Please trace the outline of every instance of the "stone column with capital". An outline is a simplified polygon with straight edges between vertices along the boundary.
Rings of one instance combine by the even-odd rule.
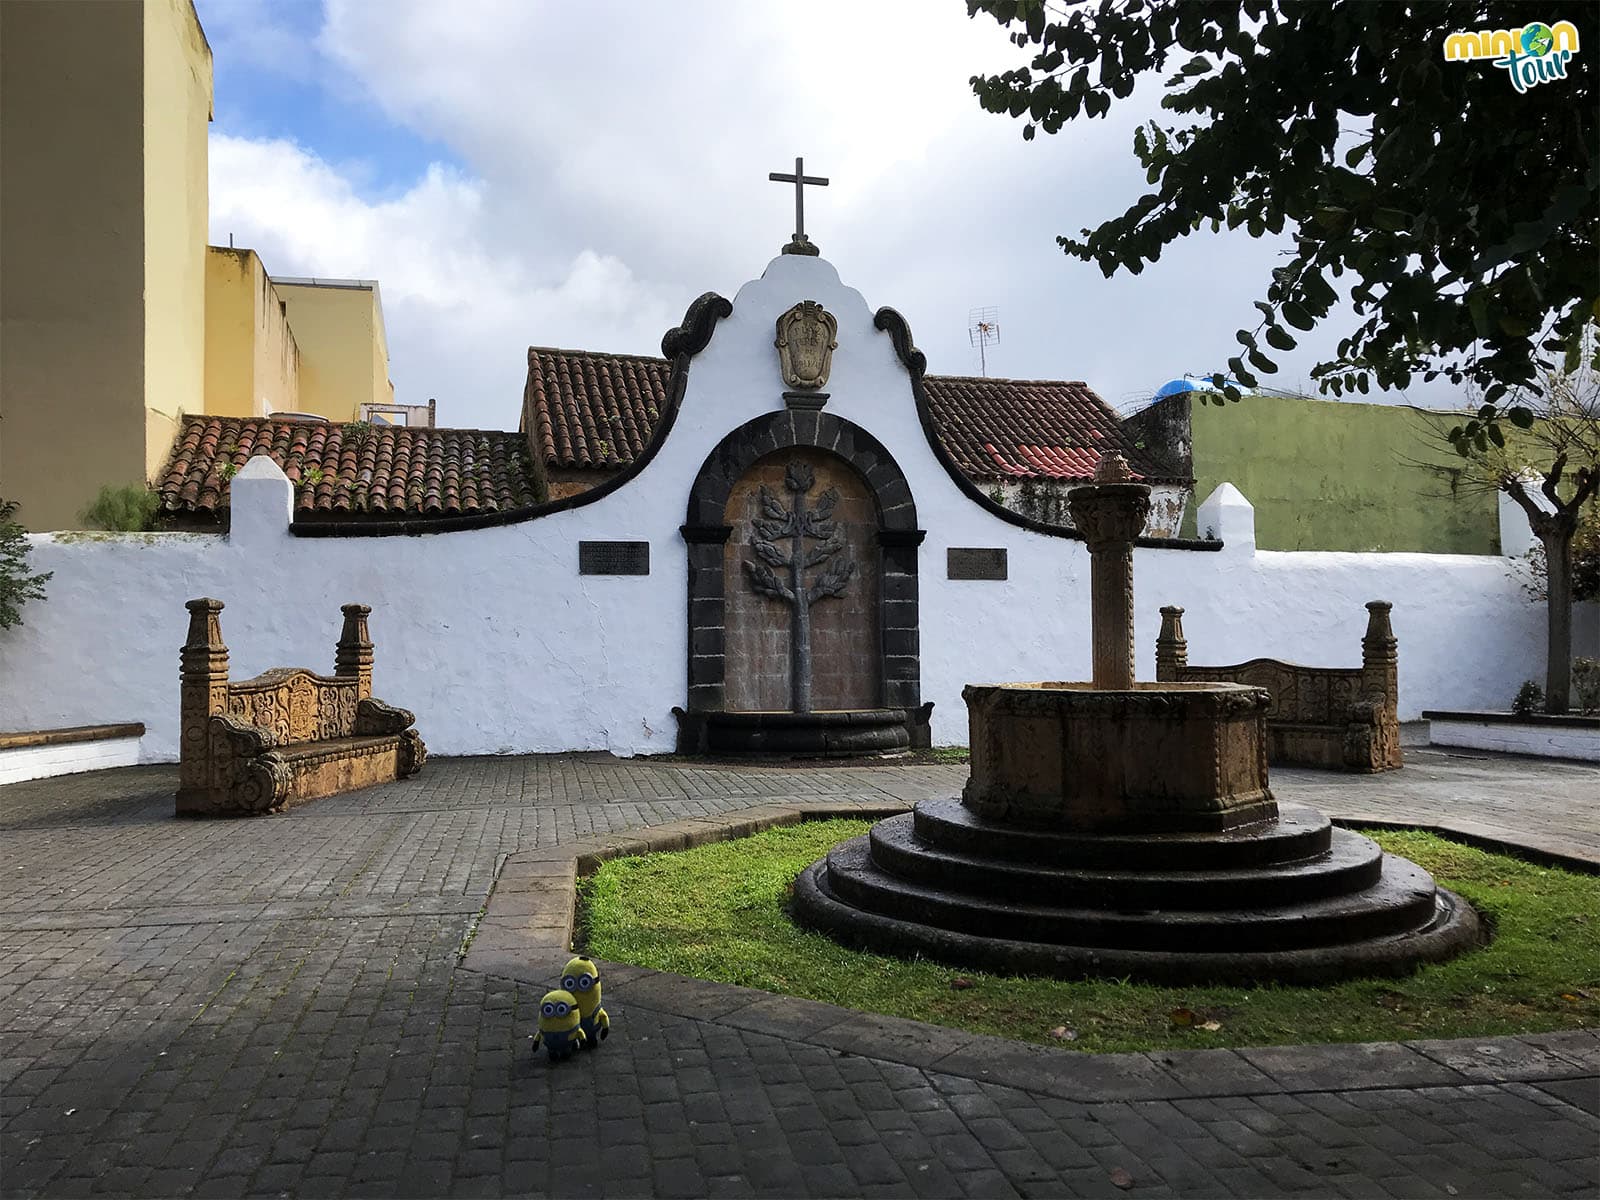
[[[1185,609],[1177,606],[1165,606],[1160,609],[1162,624],[1156,643],[1156,679],[1160,682],[1175,682],[1180,680],[1183,668],[1187,666],[1187,646],[1181,619]]]
[[[185,603],[190,616],[187,639],[180,652],[180,784],[178,794],[178,812],[208,812],[217,782],[214,776],[215,758],[210,752],[210,716],[227,711],[228,695],[229,655],[220,633],[220,615],[224,602],[210,598],[198,598]]]
[[[1141,534],[1150,509],[1150,486],[1133,482],[1127,463],[1118,453],[1101,458],[1093,484],[1075,489],[1068,494],[1068,507],[1074,526],[1084,535],[1091,558],[1091,593],[1093,656],[1092,685],[1101,690],[1131,690],[1134,678],[1133,595],[1132,553],[1134,540]]]
[[[352,603],[341,606],[344,619],[340,638],[336,646],[335,675],[341,677],[354,677],[357,682],[357,699],[362,700],[370,698],[374,652],[374,648],[369,636],[367,619],[371,611],[370,606]]]

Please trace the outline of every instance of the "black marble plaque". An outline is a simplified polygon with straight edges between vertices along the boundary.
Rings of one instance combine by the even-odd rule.
[[[649,555],[649,543],[645,541],[579,541],[579,570],[581,575],[646,575],[650,574]]]
[[[979,548],[949,547],[947,551],[947,578],[953,580],[984,580],[1003,581],[1008,578],[1007,550],[1003,548]]]

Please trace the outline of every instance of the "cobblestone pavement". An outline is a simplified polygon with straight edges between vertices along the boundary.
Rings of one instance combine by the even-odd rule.
[[[1260,1086],[1208,1075],[1204,1057],[1174,1069],[1160,1100],[1114,1091],[1077,1099],[989,1083],[957,1055],[855,1053],[651,1000],[648,988],[619,988],[617,1038],[553,1072],[527,1048],[540,989],[458,968],[458,949],[504,855],[640,826],[810,796],[904,802],[957,790],[965,768],[927,765],[751,768],[582,756],[433,760],[419,779],[320,801],[282,817],[196,823],[171,817],[175,767],[139,767],[0,787],[0,1190],[6,1195],[836,1195],[1531,1196],[1600,1194],[1600,1036],[1570,1035],[1524,1074],[1452,1069],[1448,1044],[1435,1071],[1355,1087],[1339,1056],[1247,1051]],[[1339,813],[1434,823],[1447,819],[1600,858],[1600,771],[1588,767],[1412,750],[1404,773],[1363,778],[1277,770],[1275,789]],[[915,1026],[906,1045],[935,1043],[949,1034]]]

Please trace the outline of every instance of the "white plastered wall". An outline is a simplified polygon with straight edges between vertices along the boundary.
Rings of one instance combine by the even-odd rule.
[[[934,457],[917,418],[910,379],[865,301],[822,259],[783,255],[741,291],[693,366],[673,432],[638,478],[598,501],[521,524],[419,537],[297,538],[287,531],[287,483],[262,459],[234,479],[233,535],[34,535],[32,569],[54,571],[46,601],[26,606],[23,626],[0,633],[0,730],[143,720],[145,760],[174,760],[178,744],[178,650],[188,626],[184,600],[208,594],[226,602],[221,622],[235,680],[284,664],[331,671],[342,602],[371,603],[377,697],[413,709],[431,752],[442,755],[596,749],[626,754],[670,752],[686,690],[686,553],[680,534],[692,481],[709,452],[733,428],[784,405],[773,336],[777,316],[802,298],[819,301],[839,322],[826,411],[867,428],[895,457],[911,488],[926,537],[920,551],[922,698],[933,701],[936,742],[966,741],[962,686],[973,681],[1086,678],[1089,670],[1088,555],[1081,542],[1036,533],[999,519],[965,497]],[[1400,646],[1401,718],[1432,708],[1500,707],[1543,660],[1544,618],[1501,557],[1256,552],[1246,504],[1223,513],[1222,552],[1140,548],[1135,557],[1139,675],[1150,678],[1161,604],[1183,605],[1192,663],[1228,663],[1263,654],[1321,665],[1358,665],[1367,599],[1391,599]],[[577,543],[584,539],[649,541],[649,576],[579,576]],[[948,547],[1005,547],[1009,578],[1001,583],[945,579]]]

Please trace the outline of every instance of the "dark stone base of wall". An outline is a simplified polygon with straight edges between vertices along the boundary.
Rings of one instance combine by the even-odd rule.
[[[807,713],[718,711],[695,713],[674,709],[680,724],[678,752],[737,757],[842,757],[880,755],[929,744],[928,723],[930,704],[914,709],[833,710]]]

